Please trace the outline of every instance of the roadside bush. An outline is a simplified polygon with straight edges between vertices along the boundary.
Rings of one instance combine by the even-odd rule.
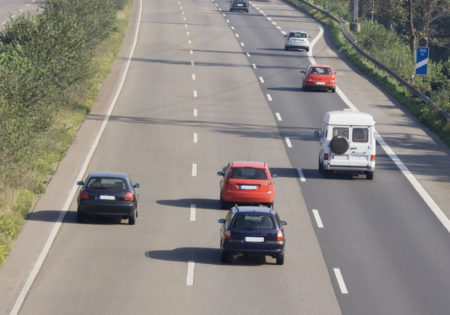
[[[121,21],[118,20],[117,13],[129,4],[129,0],[49,0],[45,3],[43,12],[34,16],[24,15],[8,21],[0,32],[0,243],[0,263],[4,260],[9,251],[11,242],[18,234],[37,195],[44,192],[48,179],[65,153],[90,107],[95,100],[100,84],[108,72],[114,58],[118,51],[126,24],[127,14],[121,14]]]

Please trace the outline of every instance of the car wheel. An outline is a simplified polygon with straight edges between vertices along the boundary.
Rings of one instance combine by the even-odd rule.
[[[372,171],[370,171],[366,173],[366,179],[371,180],[373,180],[374,176],[374,172]]]
[[[81,223],[84,222],[84,217],[78,210],[77,212],[77,222]]]
[[[270,202],[272,203],[267,203],[267,207],[273,208],[274,206],[274,202]]]
[[[307,47],[306,52],[309,52],[309,48],[308,49]]]
[[[336,92],[336,88],[332,88],[331,90],[334,94]]]
[[[223,263],[225,263],[229,262],[229,254],[222,250],[220,252],[220,261]]]
[[[220,208],[223,209],[227,209],[228,207],[228,202],[224,201],[221,197],[220,199]]]
[[[135,209],[129,217],[128,220],[129,225],[134,225],[136,220],[136,211]]]
[[[288,47],[286,45],[284,49],[287,51],[288,49]]]
[[[279,255],[276,258],[276,264],[279,265],[283,265],[284,263],[284,253]]]
[[[331,149],[334,153],[339,154],[344,154],[349,148],[349,144],[347,138],[346,138],[342,136],[336,136],[331,140],[330,145]]]

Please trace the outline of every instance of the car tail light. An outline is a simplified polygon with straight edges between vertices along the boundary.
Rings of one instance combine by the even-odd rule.
[[[371,155],[371,161],[375,161],[376,157],[375,155]]]
[[[89,199],[89,192],[85,190],[84,190],[82,191],[81,191],[80,195],[80,199]]]
[[[225,230],[225,239],[231,239],[231,232],[229,228]]]
[[[323,159],[326,160],[328,160],[329,156],[328,153],[324,153]]]
[[[127,192],[124,197],[124,200],[127,201],[132,201],[134,200],[134,196],[131,192]]]
[[[284,239],[283,233],[282,230],[278,230],[277,235],[277,241],[283,241]]]

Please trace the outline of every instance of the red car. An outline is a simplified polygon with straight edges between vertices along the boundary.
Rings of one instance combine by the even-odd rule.
[[[265,204],[269,206],[273,206],[275,190],[272,177],[266,162],[244,161],[232,161],[223,170],[217,173],[218,175],[223,176],[223,178],[220,183],[220,204],[222,209],[228,208],[235,203],[246,204]]]
[[[336,80],[335,73],[332,67],[328,65],[311,65],[305,70],[300,71],[303,75],[302,85],[302,89],[305,91],[312,89],[329,90],[335,93],[336,87]]]

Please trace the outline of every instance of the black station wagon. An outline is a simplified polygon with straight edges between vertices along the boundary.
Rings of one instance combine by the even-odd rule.
[[[243,206],[233,206],[225,218],[218,221],[223,224],[220,233],[220,247],[221,261],[226,262],[231,259],[233,262],[236,255],[246,255],[269,256],[276,258],[276,263],[281,266],[284,262],[284,255],[285,239],[283,227],[287,222],[281,221],[276,211],[271,208],[265,207]]]

